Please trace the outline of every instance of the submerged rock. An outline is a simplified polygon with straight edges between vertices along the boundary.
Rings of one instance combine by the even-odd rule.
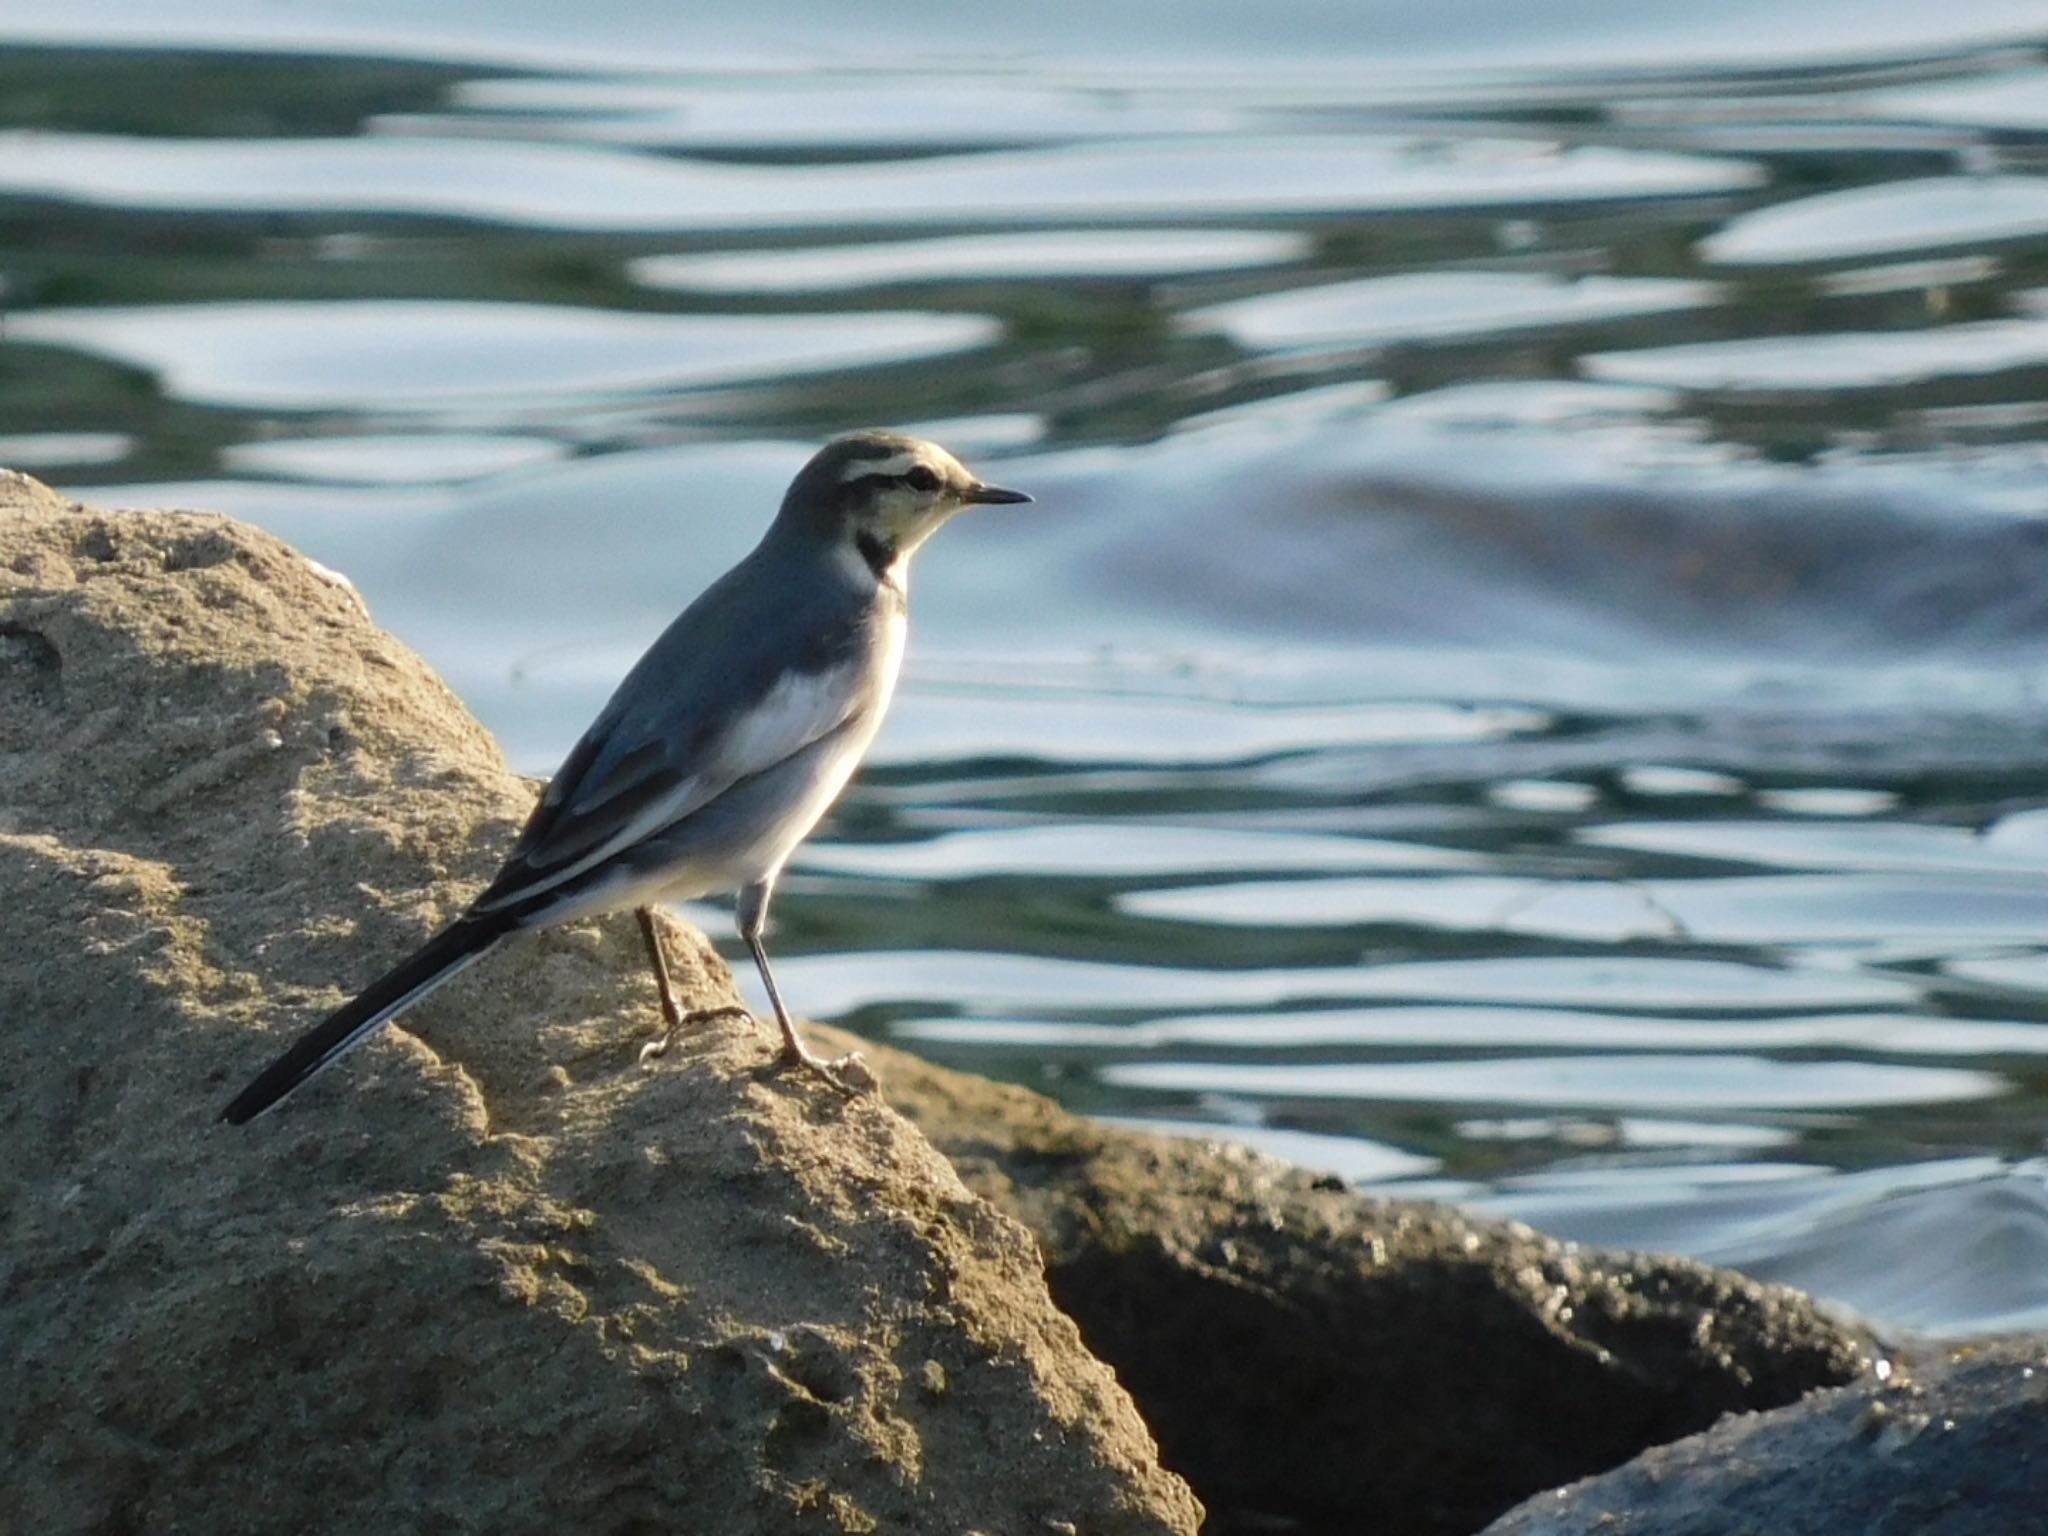
[[[2048,1527],[2048,1340],[2033,1337],[1968,1347],[1921,1370],[1902,1372],[1884,1384],[1871,1379],[1770,1413],[1730,1417],[1704,1433],[1649,1452],[1612,1473],[1529,1500],[1489,1527],[1485,1536],[1860,1536],[1908,1531],[1914,1536],[2016,1536]]]
[[[281,1113],[244,1129],[214,1123],[221,1101],[296,1032],[422,938],[488,876],[532,801],[486,734],[416,656],[371,624],[352,591],[271,537],[213,515],[96,513],[0,472],[0,1074],[0,1395],[7,1403],[0,1505],[21,1531],[964,1532],[1192,1532],[1201,1515],[1119,1387],[1049,1300],[1031,1238],[967,1189],[924,1139],[885,1106],[764,1074],[771,1033],[750,1022],[712,1021],[647,1074],[634,1061],[657,1013],[631,918],[581,924],[511,945],[370,1042]],[[672,924],[669,938],[692,1002],[734,1002],[729,975],[700,937]]]

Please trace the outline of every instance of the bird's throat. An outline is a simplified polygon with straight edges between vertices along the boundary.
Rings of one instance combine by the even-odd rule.
[[[855,534],[855,545],[860,555],[879,583],[891,581],[899,552],[881,535],[871,530],[864,529]]]

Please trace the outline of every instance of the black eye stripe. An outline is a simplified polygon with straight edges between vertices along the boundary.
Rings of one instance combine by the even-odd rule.
[[[918,465],[901,474],[865,474],[843,483],[842,490],[848,497],[866,497],[885,488],[907,487],[926,493],[937,489],[941,483],[938,476],[926,466]]]

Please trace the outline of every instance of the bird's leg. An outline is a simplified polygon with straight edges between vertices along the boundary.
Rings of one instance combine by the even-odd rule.
[[[747,887],[741,892],[736,914],[738,930],[754,958],[784,1040],[779,1063],[785,1067],[802,1067],[849,1097],[874,1091],[878,1083],[857,1051],[829,1061],[815,1054],[804,1044],[783,1001],[771,969],[763,940],[768,901],[773,889],[772,878]]]
[[[702,1019],[723,1014],[747,1014],[748,1010],[739,1005],[731,1004],[686,1012],[678,1005],[652,908],[636,908],[636,915],[658,988],[665,1028],[660,1038],[643,1047],[638,1058],[641,1066],[649,1066],[668,1050],[677,1032],[693,1019]]]

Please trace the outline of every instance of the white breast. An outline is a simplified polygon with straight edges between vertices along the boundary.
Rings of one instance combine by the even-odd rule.
[[[811,832],[844,791],[871,746],[889,706],[902,663],[907,637],[907,619],[899,602],[878,619],[877,644],[864,668],[871,701],[859,719],[838,735],[799,795],[792,798],[772,829],[767,829],[756,848],[757,867],[739,873],[742,882],[772,877]]]

